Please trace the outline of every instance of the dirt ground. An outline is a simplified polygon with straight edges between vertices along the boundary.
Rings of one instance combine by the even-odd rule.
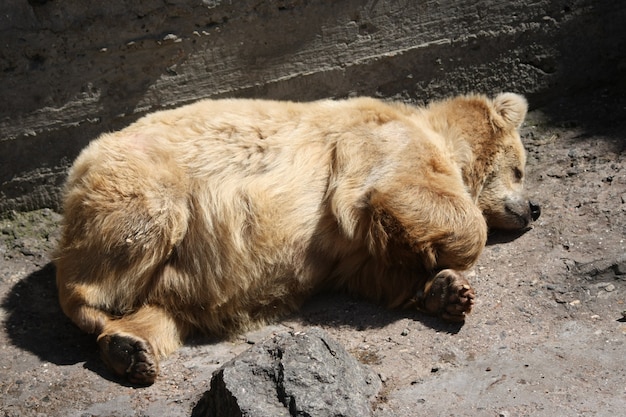
[[[0,416],[189,416],[208,384],[213,371],[246,348],[281,329],[320,326],[379,374],[385,385],[374,406],[375,416],[610,416],[623,415],[626,405],[626,133],[626,95],[603,90],[556,100],[530,113],[522,133],[529,155],[527,184],[531,197],[542,206],[543,214],[533,228],[521,236],[493,235],[477,266],[469,274],[478,296],[475,310],[464,325],[450,325],[411,311],[389,311],[365,302],[336,295],[320,295],[305,305],[301,311],[276,324],[245,335],[234,341],[193,340],[162,363],[162,375],[152,387],[136,388],[115,381],[100,362],[93,337],[81,334],[62,314],[57,304],[53,270],[48,255],[56,239],[59,215],[49,210],[15,214],[0,221],[0,318],[3,324],[0,334]]]

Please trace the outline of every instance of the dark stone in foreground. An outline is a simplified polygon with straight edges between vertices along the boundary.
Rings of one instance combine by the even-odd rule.
[[[372,401],[382,386],[378,376],[356,360],[339,344],[317,327],[303,332],[286,332],[253,347],[224,365],[213,375],[210,388],[195,407],[193,417],[220,417],[243,416],[258,417],[303,416],[364,417],[372,414]]]

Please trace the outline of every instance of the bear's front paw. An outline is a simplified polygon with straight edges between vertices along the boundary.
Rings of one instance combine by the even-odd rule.
[[[422,296],[421,305],[424,310],[429,313],[438,315],[444,319],[449,321],[460,322],[464,321],[467,314],[471,312],[475,299],[475,294],[466,278],[457,271],[449,269],[446,269],[439,272],[427,285]]]
[[[158,374],[158,363],[156,358],[149,343],[144,340],[128,334],[110,334],[101,336],[98,340],[102,359],[115,374],[126,379],[133,384],[142,385],[150,385],[154,382]]]

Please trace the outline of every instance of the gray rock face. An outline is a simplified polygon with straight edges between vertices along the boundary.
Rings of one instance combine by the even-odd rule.
[[[339,344],[317,327],[304,332],[286,332],[253,347],[226,364],[215,373],[210,387],[193,411],[193,417],[221,417],[242,416],[259,417],[304,416],[362,417],[372,415],[372,401],[382,386],[377,375],[356,360]]]
[[[331,2],[319,0],[237,0],[171,0],[86,2],[82,0],[47,1],[5,0],[0,1],[0,31],[3,40],[0,55],[0,160],[0,212],[58,207],[60,191],[66,170],[81,149],[99,134],[126,126],[145,113],[188,103],[202,98],[245,97],[304,100],[355,95],[370,95],[420,102],[466,92],[495,93],[508,90],[531,96],[531,103],[581,87],[621,83],[626,57],[626,2],[587,0],[565,2],[560,0],[456,2],[377,0],[350,0]]]

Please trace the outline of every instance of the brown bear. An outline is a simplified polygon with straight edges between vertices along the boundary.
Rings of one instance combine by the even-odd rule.
[[[460,272],[473,266],[485,246],[488,227],[523,230],[540,215],[539,207],[523,197],[525,154],[518,131],[528,109],[524,97],[507,92],[491,99],[474,94],[434,103],[424,108],[366,98],[306,103],[235,99],[202,101],[176,109],[152,113],[119,132],[103,135],[85,148],[72,167],[65,187],[63,232],[56,256],[57,282],[62,309],[81,330],[96,334],[103,359],[114,373],[140,385],[153,383],[158,373],[158,360],[176,349],[192,331],[220,334],[241,331],[296,308],[308,295],[321,290],[340,290],[395,307],[411,307],[455,321],[462,321],[474,304],[474,291]]]

